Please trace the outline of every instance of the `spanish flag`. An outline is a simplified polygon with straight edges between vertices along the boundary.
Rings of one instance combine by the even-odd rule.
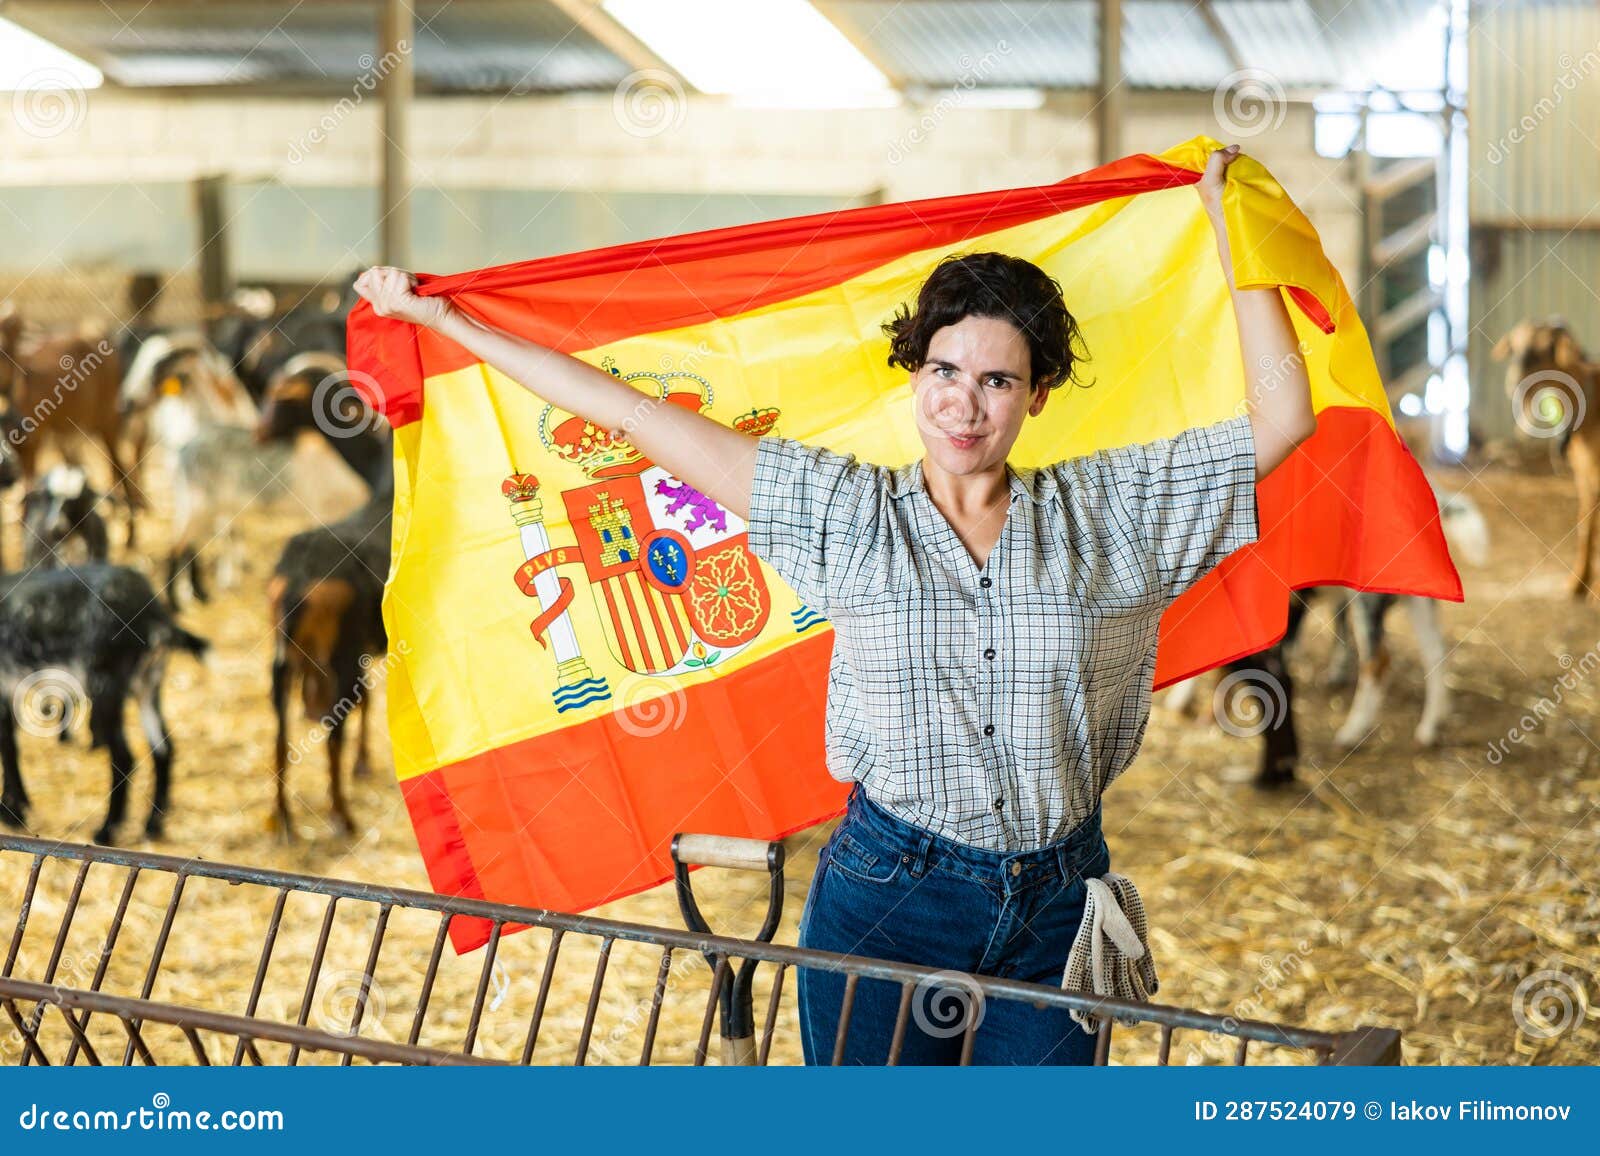
[[[823,717],[833,630],[750,551],[744,522],[645,457],[618,434],[551,407],[438,334],[374,316],[365,302],[352,314],[348,352],[352,376],[397,433],[393,560],[383,609],[390,637],[388,715],[397,774],[434,887],[444,893],[578,912],[669,879],[669,840],[680,829],[773,839],[841,813],[847,788],[824,769]],[[1202,135],[1158,156],[1137,154],[1050,185],[876,206],[727,228],[419,280],[485,321],[605,368],[642,392],[710,415],[752,435],[778,433],[892,467],[921,455],[906,373],[888,368],[881,325],[949,252],[996,250],[1032,260],[1057,279],[1085,335],[1092,385],[1069,387],[1025,427],[1011,460],[1034,466],[1219,421],[1240,412],[1246,381],[1229,294],[1195,184],[1216,141]],[[1232,555],[1168,609],[1160,626],[1157,687],[1266,647],[1284,632],[1289,589],[1323,584],[1461,600],[1430,486],[1395,431],[1367,338],[1346,288],[1307,220],[1261,164],[1243,155],[1228,168],[1224,204],[1237,285],[1284,292],[1312,381],[1318,432],[1259,487],[1260,541]],[[457,950],[481,945],[488,928],[456,920]]]

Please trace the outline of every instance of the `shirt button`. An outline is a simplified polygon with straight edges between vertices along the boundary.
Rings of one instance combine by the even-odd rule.
[[[987,576],[982,576],[979,581],[979,585],[984,588],[992,587],[992,579]]]
[[[982,656],[986,659],[991,660],[995,657],[996,652],[994,648],[990,647],[985,649]]]
[[[992,736],[995,731],[995,726],[992,724],[986,724],[982,732],[987,736]]]
[[[997,811],[1001,810],[1003,808],[1004,800],[1002,796],[994,800],[993,805],[993,809]]]
[[[1020,862],[1013,862],[1011,869],[1011,874],[1014,876],[1018,876],[1022,873],[1023,867]]]

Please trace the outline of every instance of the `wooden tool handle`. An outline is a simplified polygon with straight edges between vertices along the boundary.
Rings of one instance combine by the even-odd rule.
[[[673,838],[672,851],[674,860],[681,863],[765,871],[772,865],[772,848],[780,848],[778,862],[781,863],[781,845],[762,840],[714,835],[680,833]]]

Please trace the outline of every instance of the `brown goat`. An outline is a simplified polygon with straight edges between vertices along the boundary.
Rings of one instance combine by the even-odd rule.
[[[368,726],[371,688],[364,676],[371,646],[362,621],[373,614],[373,599],[381,599],[381,582],[357,583],[336,575],[311,580],[280,570],[269,584],[270,611],[278,634],[272,672],[272,696],[278,723],[274,756],[276,794],[272,825],[285,842],[295,839],[288,799],[287,775],[290,764],[299,761],[299,751],[291,752],[288,736],[289,696],[297,683],[305,716],[319,726],[318,736],[326,746],[331,810],[336,830],[348,836],[356,827],[346,801],[341,770],[345,716],[359,709],[355,774],[368,774]]]
[[[99,443],[110,460],[113,482],[128,507],[127,541],[131,547],[135,537],[135,511],[144,505],[133,476],[138,464],[138,446],[131,466],[125,466],[121,454],[122,419],[118,404],[123,360],[109,340],[94,341],[82,336],[53,335],[25,340],[22,319],[11,302],[0,303],[0,395],[7,400],[18,427],[13,438],[18,465],[25,485],[36,477],[38,453],[47,438],[55,438],[64,458],[78,466],[76,434]]]
[[[1516,423],[1524,432],[1538,436],[1561,436],[1564,455],[1572,469],[1579,499],[1577,567],[1568,587],[1575,598],[1600,598],[1600,590],[1592,583],[1597,530],[1600,526],[1600,415],[1594,411],[1600,400],[1600,363],[1589,362],[1563,319],[1549,318],[1542,322],[1528,319],[1519,322],[1490,350],[1493,360],[1507,362],[1506,387],[1513,403]]]

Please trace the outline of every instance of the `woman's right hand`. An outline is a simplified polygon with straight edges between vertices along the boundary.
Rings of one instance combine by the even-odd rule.
[[[437,327],[449,313],[450,304],[444,297],[422,297],[416,293],[417,280],[410,272],[387,266],[375,266],[362,272],[353,284],[356,292],[370,303],[376,315],[431,328]]]

